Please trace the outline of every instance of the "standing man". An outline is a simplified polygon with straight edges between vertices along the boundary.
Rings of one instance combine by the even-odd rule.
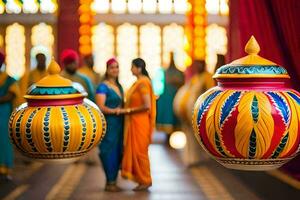
[[[36,68],[31,71],[30,71],[29,75],[28,84],[29,87],[33,84],[37,82],[41,79],[48,75],[48,73],[46,69],[46,58],[45,54],[41,53],[37,53],[35,57],[36,59],[37,64]]]
[[[78,69],[79,73],[83,74],[90,78],[95,88],[97,87],[101,80],[100,74],[96,72],[95,73],[94,66],[94,59],[92,54],[90,54],[83,57],[83,59],[84,65],[80,68]]]
[[[74,82],[80,83],[88,94],[88,98],[92,101],[94,102],[95,100],[95,95],[94,88],[92,84],[90,79],[84,75],[77,72],[79,63],[79,58],[78,53],[71,49],[66,49],[62,52],[61,57],[61,62],[63,66],[63,70],[61,73],[62,76]]]

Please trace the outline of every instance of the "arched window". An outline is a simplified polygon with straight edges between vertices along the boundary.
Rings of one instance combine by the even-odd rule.
[[[49,64],[52,56],[54,41],[53,31],[51,26],[44,23],[40,23],[40,24],[33,26],[31,32],[31,42],[33,47],[34,47],[32,52],[31,53],[31,67],[35,67],[36,66],[36,62],[35,55],[39,52],[40,52],[46,55],[47,60],[47,64]]]
[[[135,80],[135,77],[132,75],[131,70],[131,61],[138,56],[138,30],[137,26],[129,24],[130,23],[126,23],[121,25],[117,28],[117,56],[120,66],[120,81],[123,86],[125,90],[129,88]]]
[[[163,66],[168,66],[170,62],[170,52],[174,52],[174,58],[177,68],[183,71],[185,70],[185,66],[184,61],[185,57],[184,46],[184,28],[174,23],[163,28]]]
[[[18,79],[24,75],[25,71],[25,30],[23,26],[17,23],[8,26],[6,30],[6,35],[5,39],[6,47],[6,56],[7,54],[6,60],[7,66],[6,70],[9,75],[17,79]]]
[[[223,27],[216,24],[210,24],[206,29],[206,58],[207,68],[209,72],[213,73],[215,69],[215,66],[217,62],[217,54],[221,54],[225,55],[227,52],[227,42],[226,29]]]
[[[152,78],[154,76],[157,69],[161,67],[161,31],[160,27],[155,25],[152,23],[148,23],[146,24],[141,26],[140,29],[140,57],[144,59],[147,64],[147,69],[149,73],[149,74]]]
[[[93,35],[92,38],[92,45],[95,62],[95,70],[99,73],[103,75],[105,73],[106,69],[106,61],[110,58],[114,56],[114,35],[113,28],[110,26],[104,23],[99,23],[99,24],[93,27],[92,30]]]

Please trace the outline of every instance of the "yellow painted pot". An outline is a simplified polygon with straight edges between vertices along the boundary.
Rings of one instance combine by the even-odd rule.
[[[78,157],[85,154],[99,143],[104,136],[106,131],[106,122],[104,116],[95,104],[89,100],[85,98],[86,93],[79,84],[74,83],[67,79],[63,78],[59,75],[60,68],[56,62],[53,60],[48,68],[49,75],[41,80],[30,88],[25,96],[27,102],[18,107],[12,114],[10,118],[9,125],[10,136],[13,143],[24,155],[32,158],[45,160],[70,159]]]
[[[209,90],[200,96],[195,104],[193,115],[193,126],[196,137],[204,149],[215,159],[227,168],[243,170],[269,170],[277,168],[281,166],[289,161],[299,154],[300,146],[300,93],[291,88],[288,74],[286,69],[258,55],[260,48],[254,37],[252,37],[245,46],[245,50],[248,55],[218,69],[214,77],[219,85]]]

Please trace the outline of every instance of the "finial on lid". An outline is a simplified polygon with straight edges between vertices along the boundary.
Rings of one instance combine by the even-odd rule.
[[[254,55],[252,54],[257,55],[259,53],[260,49],[260,47],[254,36],[252,35],[248,41],[245,47],[245,51],[247,54]]]
[[[59,74],[61,70],[61,69],[60,67],[54,59],[52,59],[49,65],[48,70],[47,70],[49,74],[53,75],[55,74]]]

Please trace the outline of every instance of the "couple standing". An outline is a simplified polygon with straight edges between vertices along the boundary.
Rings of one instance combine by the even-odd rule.
[[[107,132],[100,145],[100,157],[107,180],[105,190],[108,191],[120,191],[120,188],[116,185],[116,181],[120,167],[123,178],[131,179],[139,184],[134,190],[138,191],[148,189],[152,184],[149,159],[148,154],[148,147],[151,142],[151,137],[155,124],[156,106],[155,97],[153,92],[151,83],[144,60],[139,58],[133,60],[131,70],[133,75],[137,77],[137,81],[133,85],[128,91],[126,97],[126,103],[124,103],[124,92],[118,80],[119,70],[118,61],[112,58],[106,62],[106,68],[105,79],[98,87],[96,93],[96,101],[101,110],[104,114],[107,122]]]

